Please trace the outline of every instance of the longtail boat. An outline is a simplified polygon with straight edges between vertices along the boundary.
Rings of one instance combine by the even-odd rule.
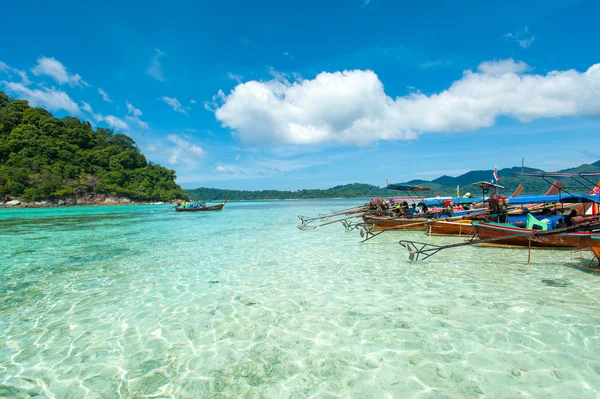
[[[595,223],[587,223],[577,226],[567,227],[548,230],[540,230],[517,228],[513,228],[507,235],[503,235],[486,238],[479,237],[465,242],[440,246],[441,245],[404,240],[400,241],[400,245],[406,248],[409,252],[409,259],[412,261],[424,260],[443,250],[453,248],[474,245],[484,245],[508,243],[517,243],[508,247],[525,248],[537,247],[542,248],[569,249],[573,248],[590,249],[600,264],[600,223]],[[481,222],[474,222],[475,226],[482,224]],[[517,241],[520,239],[524,239],[524,241]]]
[[[206,206],[205,202],[197,203],[188,203],[185,207],[177,205],[176,209],[175,207],[176,212],[198,212],[215,211],[222,210],[227,202],[227,198],[223,203],[215,205],[210,206]]]
[[[483,243],[480,245],[514,247],[528,247],[561,248],[581,248],[590,247],[590,238],[593,236],[598,236],[600,233],[591,231],[576,231],[558,234],[539,234],[540,230],[521,228],[515,226],[511,224],[488,222],[473,222],[473,226],[480,240],[497,239],[493,241]]]

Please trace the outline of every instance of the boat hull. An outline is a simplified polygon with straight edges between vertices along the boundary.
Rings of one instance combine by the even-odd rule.
[[[428,230],[428,235],[439,236],[465,236],[463,235],[471,236],[475,234],[475,229],[473,225],[471,220],[461,220],[453,221],[437,220],[430,223]]]
[[[219,205],[210,206],[202,208],[185,208],[179,207],[175,208],[176,212],[198,212],[215,211],[222,210],[225,205],[226,204],[217,204]]]
[[[600,237],[598,236],[594,236],[596,237],[592,237],[592,240],[590,248],[591,250],[594,254],[598,262],[599,267],[600,265]]]
[[[483,240],[488,239],[493,239],[505,237],[505,239],[500,239],[491,243],[483,243],[477,245],[488,246],[530,247],[547,248],[589,248],[593,247],[592,238],[594,233],[588,232],[578,232],[544,235],[530,235],[534,233],[539,233],[539,230],[530,230],[502,224],[479,222],[474,222],[473,226],[479,239]]]

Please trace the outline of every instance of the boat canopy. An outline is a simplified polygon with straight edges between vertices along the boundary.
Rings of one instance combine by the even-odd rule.
[[[500,185],[490,182],[483,181],[481,182],[473,183],[472,186],[483,188],[498,188],[503,189],[504,187]]]
[[[600,195],[584,194],[562,194],[560,195],[543,195],[521,196],[509,199],[509,203],[513,205],[521,205],[539,203],[581,203],[600,202]]]
[[[428,187],[420,186],[410,186],[399,184],[391,184],[386,187],[386,189],[392,190],[407,191],[427,191],[432,190]]]
[[[600,203],[600,196],[596,194],[562,194],[560,195],[535,195],[512,197],[507,198],[509,204],[514,205],[521,205],[547,203],[547,204],[554,203],[586,203],[595,202]],[[451,201],[456,205],[479,203],[488,199],[489,197],[484,198],[480,196],[476,197],[466,198],[452,198]],[[429,198],[424,201],[427,206],[435,206],[442,205],[448,199],[442,198]]]
[[[596,176],[600,177],[600,172],[515,172],[516,175],[535,177],[542,177],[540,178],[547,177],[591,177]]]

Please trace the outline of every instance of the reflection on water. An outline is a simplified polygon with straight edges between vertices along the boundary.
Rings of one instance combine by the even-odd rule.
[[[440,243],[459,242],[453,238],[429,238],[418,232],[384,235],[360,245],[358,236],[335,225],[304,233],[296,230],[297,214],[310,214],[348,207],[350,201],[282,201],[256,203],[229,203],[224,211],[206,214],[177,214],[166,206],[51,209],[0,212],[0,374],[0,397],[165,397],[188,398],[217,397],[322,398],[371,397],[466,398],[487,397],[508,398],[527,397],[593,398],[600,397],[600,324],[598,276],[569,267],[580,262],[567,251],[533,251],[533,264],[527,265],[527,250],[467,247],[442,252],[424,263],[410,263],[397,241],[401,238]]]

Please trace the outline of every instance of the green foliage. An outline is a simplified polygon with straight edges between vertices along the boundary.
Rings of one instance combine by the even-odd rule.
[[[131,138],[122,134],[116,134],[110,129],[101,128],[93,129],[90,124],[73,117],[57,118],[44,109],[29,107],[27,101],[11,99],[0,91],[0,196],[8,195],[34,201],[94,193],[127,197],[134,200],[157,200],[188,199],[187,193],[174,182],[176,176],[174,171],[148,162]]]
[[[226,198],[230,200],[256,200],[279,199],[300,199],[323,198],[346,198],[369,197],[388,197],[393,196],[395,192],[383,189],[376,186],[367,184],[353,183],[354,184],[342,185],[325,190],[319,189],[307,189],[295,191],[281,191],[273,190],[253,191],[225,190],[206,188],[200,188],[187,190],[190,198],[209,201],[218,200],[222,200]]]

